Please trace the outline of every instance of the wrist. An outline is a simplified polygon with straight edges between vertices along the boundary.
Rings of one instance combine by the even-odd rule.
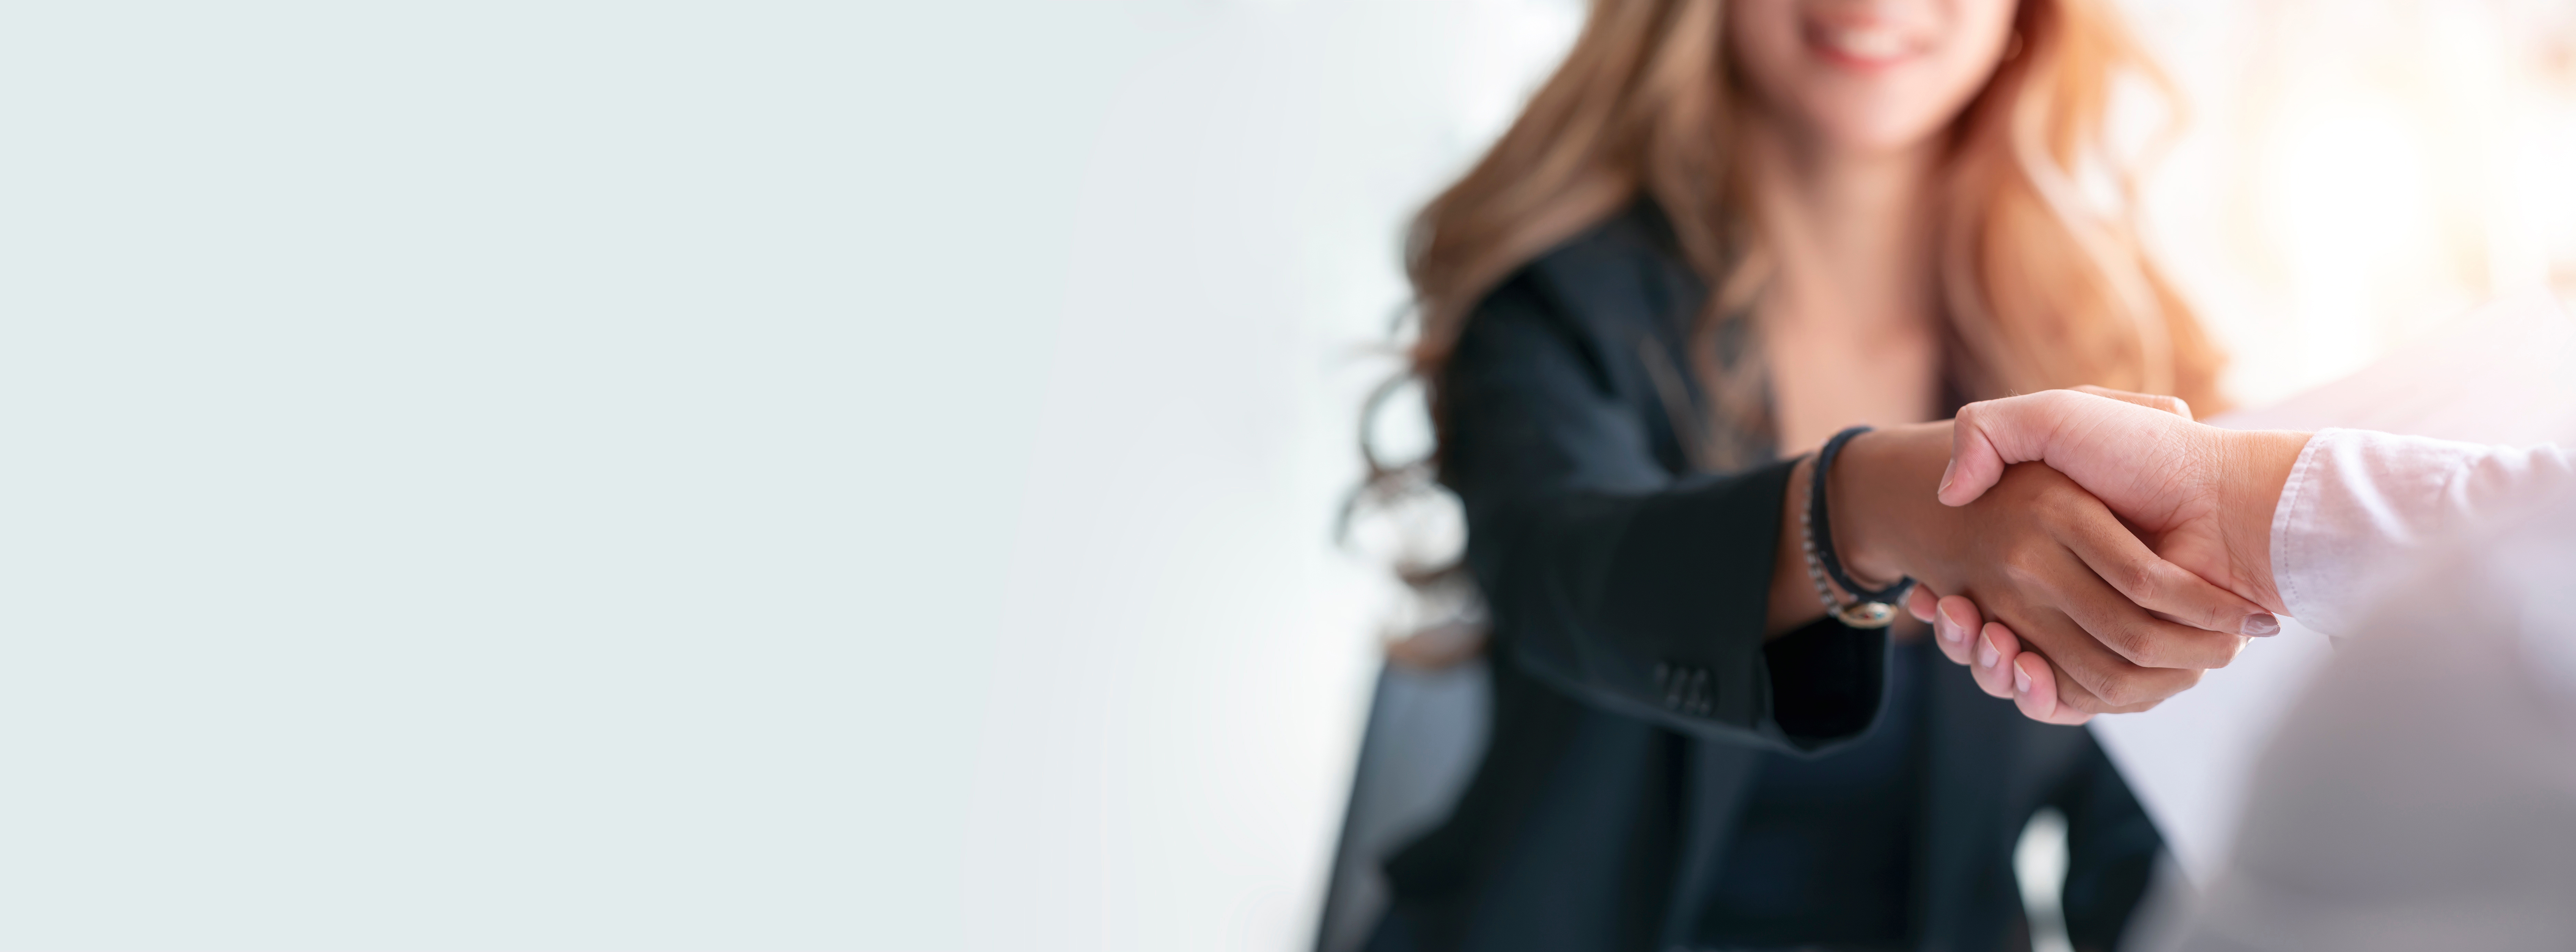
[[[2274,578],[2271,554],[2272,528],[2277,508],[2289,476],[2312,434],[2294,431],[2245,431],[2229,433],[2220,502],[2226,547],[2239,594],[2274,612],[2286,612]]]
[[[1947,463],[1951,445],[1950,423],[1944,422],[1875,430],[1847,442],[1827,476],[1828,506],[1833,514],[1830,528],[1845,569],[1864,585],[1886,585],[1913,574],[1920,561],[1912,528],[1921,520],[1916,510],[1939,505],[1934,495],[1941,471]]]

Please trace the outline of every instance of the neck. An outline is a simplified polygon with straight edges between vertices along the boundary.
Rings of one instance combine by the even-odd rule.
[[[1772,290],[1780,319],[1873,327],[1928,321],[1937,310],[1933,190],[1939,156],[1930,143],[1902,150],[1861,154],[1756,124],[1748,144],[1754,209],[1778,269]]]

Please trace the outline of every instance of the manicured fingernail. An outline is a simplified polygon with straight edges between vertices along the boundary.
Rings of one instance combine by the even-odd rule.
[[[2014,676],[2016,693],[2027,694],[2032,686],[2032,679],[2028,672],[2016,665]]]
[[[2247,616],[2244,620],[2240,631],[2242,635],[2254,637],[2269,637],[2279,633],[2280,627],[2277,617],[2268,613],[2260,613]]]
[[[1953,480],[1953,471],[1955,467],[1955,458],[1946,464],[1936,490],[1936,496],[1946,493]]]
[[[1990,635],[1980,640],[1980,648],[1978,658],[1980,667],[1987,668],[1993,668],[2001,654]]]

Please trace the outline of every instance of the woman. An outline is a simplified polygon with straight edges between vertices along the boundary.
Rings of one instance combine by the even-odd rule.
[[[2100,0],[1597,0],[1569,57],[1486,158],[1420,214],[1407,247],[1423,323],[1412,366],[1432,397],[1439,477],[1467,507],[1469,568],[1493,615],[1494,716],[1486,758],[1449,819],[1388,862],[1396,903],[1371,940],[1373,949],[1999,948],[2021,929],[2009,847],[2032,811],[2053,804],[2070,817],[2067,927],[2080,948],[2108,947],[2143,889],[2158,838],[2113,768],[2082,731],[2027,722],[1959,673],[1927,663],[1912,631],[1894,649],[1855,595],[1907,575],[1982,606],[2060,667],[2063,703],[2084,712],[2146,707],[2231,657],[2261,610],[2153,559],[2097,502],[2047,469],[2019,468],[1972,506],[1946,510],[1933,497],[1951,445],[1946,424],[1893,427],[1850,439],[1824,474],[1829,513],[1811,512],[1812,451],[1850,424],[1938,420],[1966,400],[2078,383],[2175,393],[2209,407],[2219,359],[2116,212],[2090,202],[2078,176],[2121,182],[2098,146],[2104,102],[2119,71],[2144,67]],[[1850,581],[1831,584],[1807,546],[1819,538]],[[1969,658],[1966,637],[1938,648]]]

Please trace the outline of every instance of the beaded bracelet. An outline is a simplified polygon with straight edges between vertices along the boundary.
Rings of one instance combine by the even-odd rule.
[[[1827,478],[1834,459],[1847,441],[1872,429],[1866,426],[1854,426],[1835,434],[1820,451],[1813,469],[1809,503],[1802,519],[1802,548],[1810,577],[1827,612],[1848,626],[1867,629],[1884,628],[1894,622],[1897,613],[1894,603],[1903,597],[1914,583],[1910,576],[1880,590],[1861,587],[1844,569],[1833,547],[1827,501]],[[1852,603],[1841,603],[1834,595],[1828,579],[1856,597]]]

